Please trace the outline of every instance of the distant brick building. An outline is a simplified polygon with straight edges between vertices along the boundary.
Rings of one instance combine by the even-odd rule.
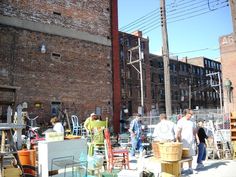
[[[5,0],[0,2],[0,85],[6,96],[6,89],[12,91],[16,91],[15,106],[23,102],[28,102],[28,112],[40,116],[39,122],[48,122],[51,115],[59,112],[58,108],[62,109],[67,108],[70,114],[76,114],[83,120],[92,112],[96,111],[104,116],[112,118],[113,114],[112,55],[111,29],[112,27],[111,18],[112,12],[111,5],[111,1],[105,0],[75,1],[43,1],[39,0],[25,1],[13,1]],[[6,118],[6,107],[13,102],[11,96],[1,99],[1,121],[4,122]]]
[[[152,104],[151,95],[151,84],[150,75],[149,52],[149,40],[143,37],[142,32],[138,31],[131,34],[119,32],[120,56],[120,70],[121,86],[120,84],[121,90],[121,96],[122,110],[128,110],[128,116],[131,116],[132,114],[137,112],[147,114],[151,109]],[[144,108],[141,107],[141,92],[140,73],[142,69],[143,83],[143,96]],[[141,70],[140,68],[140,64],[139,60],[140,60],[138,44],[138,38],[140,38],[140,48],[142,55],[141,63]]]
[[[137,49],[130,56],[130,50],[134,49],[138,44],[138,37],[141,37],[141,49],[144,54],[142,62],[143,73],[144,105],[144,115],[150,115],[152,110],[156,109],[158,114],[165,112],[165,99],[164,76],[164,68],[163,57],[149,53],[149,40],[142,37],[140,31],[135,33],[129,34],[121,32],[119,33],[120,43],[120,58],[121,80],[121,100],[124,110],[128,111],[128,116],[137,111],[140,104],[140,77],[137,71],[140,68],[137,62],[134,68],[130,63],[130,57],[132,57],[132,61],[139,58]],[[221,63],[204,57],[197,57],[199,58],[186,59],[188,58],[180,59],[170,59],[170,77],[171,91],[172,113],[175,114],[181,113],[183,109],[191,107],[192,109],[199,108],[220,108],[220,96],[211,86],[210,81],[210,77],[206,76],[207,74],[217,72],[221,73]],[[127,117],[127,114],[123,112],[123,117]]]

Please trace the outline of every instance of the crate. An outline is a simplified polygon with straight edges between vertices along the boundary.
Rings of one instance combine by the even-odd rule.
[[[154,156],[154,157],[159,159],[160,157],[160,153],[159,142],[157,141],[153,141],[152,144],[152,149]]]
[[[236,157],[236,141],[232,141],[233,155],[233,159],[235,159]]]
[[[183,147],[182,143],[173,142],[170,142],[166,143],[161,143],[159,144],[160,150],[160,152],[161,160],[166,161],[177,161],[181,160],[182,156],[182,145]]]
[[[10,165],[11,166],[5,166],[3,169],[2,173],[2,177],[21,177],[22,173],[20,168],[16,168]]]
[[[177,162],[169,163],[161,163],[161,177],[181,177],[181,162],[180,164],[178,160]]]

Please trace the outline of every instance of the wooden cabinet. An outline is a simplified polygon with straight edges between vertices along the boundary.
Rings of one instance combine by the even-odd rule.
[[[231,141],[236,141],[236,112],[232,112],[230,118],[230,123],[231,137]]]

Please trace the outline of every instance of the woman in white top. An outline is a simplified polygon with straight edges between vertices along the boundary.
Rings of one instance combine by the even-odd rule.
[[[64,128],[62,124],[57,117],[55,117],[51,118],[51,119],[50,123],[51,122],[53,126],[53,130],[56,132],[60,133],[64,133]]]

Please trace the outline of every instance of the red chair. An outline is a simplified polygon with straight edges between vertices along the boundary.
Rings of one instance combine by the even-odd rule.
[[[108,130],[109,129],[105,129],[104,133],[105,137],[105,142],[104,140],[105,147],[105,151],[107,163],[107,169],[110,173],[114,167],[121,164],[122,168],[124,167],[126,170],[126,168],[130,169],[129,164],[129,151],[130,150],[121,148],[113,149],[112,147],[110,139],[110,134]]]

